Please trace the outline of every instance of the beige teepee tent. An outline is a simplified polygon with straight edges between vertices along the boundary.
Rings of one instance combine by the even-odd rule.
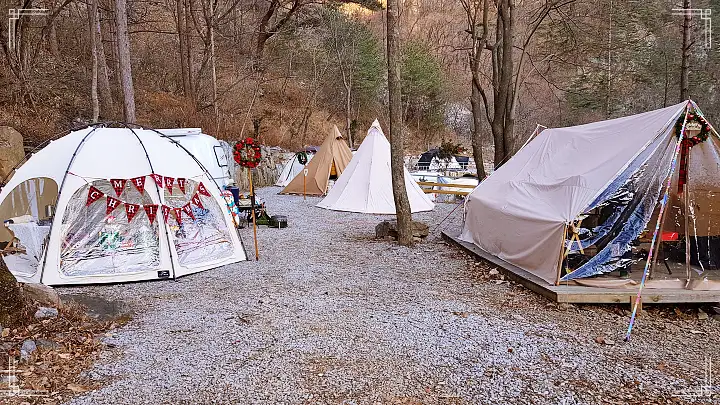
[[[352,153],[337,127],[334,125],[332,130],[321,146],[320,149],[307,166],[308,173],[303,186],[305,174],[301,170],[290,183],[282,190],[280,194],[303,194],[321,196],[326,194],[329,180],[333,170],[338,178],[353,157]]]

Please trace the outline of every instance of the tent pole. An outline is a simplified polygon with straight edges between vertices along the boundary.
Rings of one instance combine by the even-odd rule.
[[[689,183],[687,180],[684,186],[684,221],[685,243],[685,254],[686,280],[688,285],[690,281],[691,269],[690,263],[691,259],[690,248],[691,250],[689,227],[690,204],[689,193]],[[688,147],[688,155],[686,159],[687,164],[689,164],[689,153],[690,149]],[[687,179],[689,180],[689,175]]]
[[[563,237],[561,244],[558,266],[557,267],[557,273],[556,278],[555,285],[560,285],[560,281],[562,270],[562,265],[564,260],[566,247],[565,248],[565,243],[567,239],[567,233],[568,227],[567,222],[564,226]]]
[[[251,212],[253,224],[253,231],[255,251],[256,261],[260,260],[259,259],[259,251],[257,239],[257,227],[255,209],[256,200],[255,197],[253,184],[252,179],[252,173],[251,168],[248,168],[249,185],[251,198]]]

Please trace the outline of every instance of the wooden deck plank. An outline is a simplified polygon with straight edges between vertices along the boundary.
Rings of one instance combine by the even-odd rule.
[[[539,294],[559,303],[592,304],[625,304],[629,305],[631,297],[637,296],[637,288],[609,288],[589,287],[573,285],[552,285],[531,273],[488,253],[475,245],[461,240],[442,231],[442,237],[447,241],[476,257],[494,264],[498,267],[500,272],[510,279]],[[644,289],[642,301],[646,304],[659,303],[713,303],[720,302],[720,291],[702,291],[679,289]]]

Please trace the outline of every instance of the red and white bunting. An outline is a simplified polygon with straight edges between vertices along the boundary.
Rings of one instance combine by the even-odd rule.
[[[117,196],[120,197],[125,187],[127,180],[125,179],[110,179],[111,186],[113,187]]]
[[[172,191],[175,179],[171,177],[165,177],[164,179],[165,183],[165,186],[169,193],[170,194],[172,195]]]
[[[88,196],[86,202],[86,206],[90,205],[104,196],[104,193],[103,193],[98,189],[91,185],[88,192]]]
[[[211,195],[205,187],[202,182],[199,182],[198,187],[198,193],[205,196],[210,197]]]
[[[178,225],[181,225],[182,223],[182,208],[172,208],[172,210],[175,216]]]
[[[177,184],[180,189],[183,193],[184,195],[186,188],[185,190],[186,183],[186,179],[184,178],[177,178]]]
[[[158,187],[161,189],[164,187],[163,178],[161,175],[155,174],[150,174],[150,175],[153,179]]]
[[[140,176],[142,177],[138,177],[130,179],[130,182],[133,184],[140,194],[144,193],[145,182],[146,178],[145,176]]]
[[[158,205],[150,204],[148,204],[143,206],[144,209],[150,222],[150,224],[153,224],[157,214]]]
[[[162,204],[161,209],[164,219],[164,220],[167,224],[168,221],[171,210],[172,210],[171,207],[165,206],[167,205],[163,205]]]
[[[191,200],[191,202],[201,209],[204,209],[204,207],[201,201],[200,197],[197,193],[195,194],[194,194]]]
[[[118,206],[123,203],[119,200],[109,196],[107,196],[106,207],[106,215],[108,215],[118,207]]]
[[[182,211],[186,214],[193,220],[195,220],[195,217],[192,211],[192,208],[189,202],[182,207]]]
[[[129,223],[133,219],[140,209],[141,206],[137,204],[124,203],[126,213],[128,221]]]

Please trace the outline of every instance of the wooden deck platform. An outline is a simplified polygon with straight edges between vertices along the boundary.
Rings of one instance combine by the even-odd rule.
[[[498,266],[498,270],[508,278],[545,297],[559,303],[590,304],[630,304],[637,294],[637,288],[603,288],[580,286],[552,285],[532,274],[486,252],[475,245],[461,240],[442,231],[443,238],[447,241],[474,256],[492,263]],[[663,303],[715,303],[720,302],[720,291],[700,291],[680,289],[643,289],[642,304]]]

